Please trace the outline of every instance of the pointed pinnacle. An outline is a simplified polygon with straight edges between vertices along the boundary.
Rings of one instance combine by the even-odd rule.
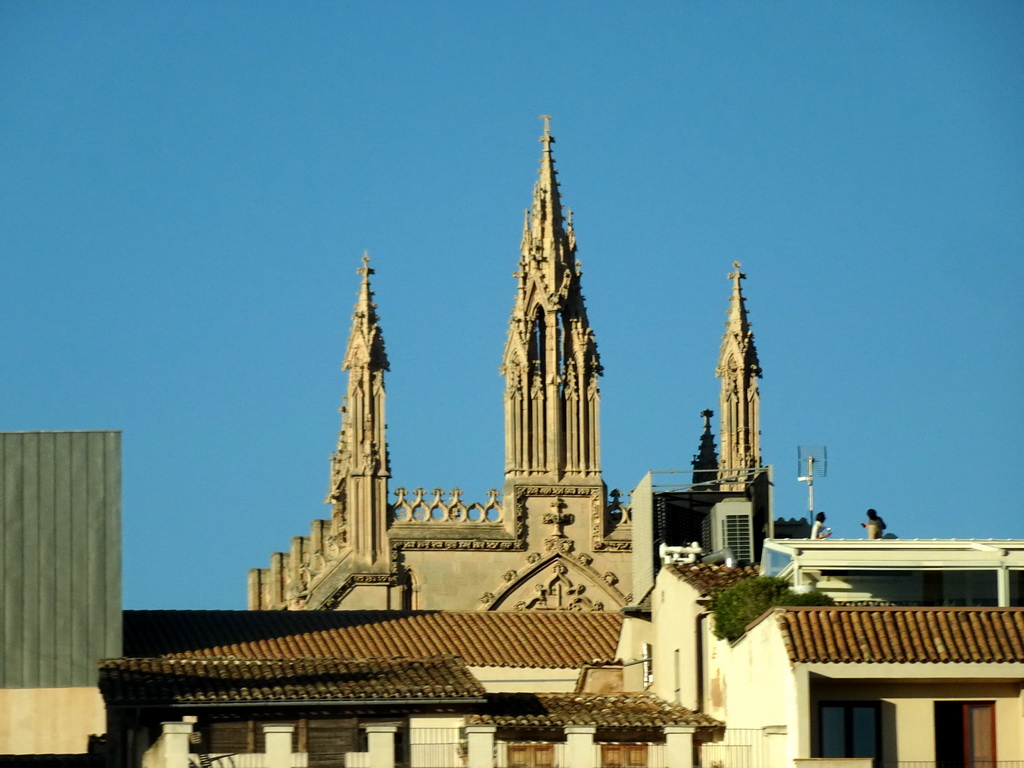
[[[733,281],[733,289],[730,304],[729,316],[726,324],[730,331],[742,334],[749,330],[749,324],[747,320],[744,296],[743,298],[741,280],[746,278],[745,273],[740,272],[741,262],[733,262],[734,272],[728,273],[728,278]]]
[[[387,371],[388,365],[384,349],[370,282],[370,275],[374,274],[374,270],[369,266],[370,262],[368,251],[364,251],[360,267],[355,271],[362,277],[353,312],[349,340],[342,366],[344,370],[349,370],[357,358],[356,349],[365,350],[362,354],[369,355],[369,364]]]
[[[542,153],[540,167],[538,171],[538,180],[535,186],[532,210],[535,225],[539,223],[538,218],[547,223],[548,234],[553,235],[554,231],[562,229],[562,212],[557,177],[551,145],[555,140],[550,131],[550,115],[542,116],[545,124],[544,133],[539,140],[544,146]],[[541,234],[535,231],[534,236]]]

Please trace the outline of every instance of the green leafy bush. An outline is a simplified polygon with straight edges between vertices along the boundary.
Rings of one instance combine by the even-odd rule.
[[[736,640],[743,635],[746,626],[770,608],[775,606],[834,605],[833,599],[823,593],[815,592],[800,594],[793,592],[787,581],[776,577],[760,576],[743,581],[714,595],[709,606],[715,618],[715,634],[720,639]]]

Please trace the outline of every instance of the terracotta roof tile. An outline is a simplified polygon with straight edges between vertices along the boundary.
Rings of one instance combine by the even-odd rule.
[[[462,662],[454,656],[420,658],[343,660],[329,659],[226,659],[138,658],[100,661],[100,689],[106,703],[118,705],[247,702],[270,702],[401,700],[457,699],[480,700],[485,691]]]
[[[622,621],[619,613],[531,612],[337,611],[124,611],[124,652],[126,656],[200,658],[377,658],[455,654],[470,666],[573,668],[597,658],[614,658]]]
[[[668,725],[692,725],[704,728],[722,727],[722,723],[708,716],[667,702],[651,694],[604,694],[555,693],[547,694],[505,693],[488,695],[488,704],[467,719],[467,723],[523,727],[560,727],[568,725],[590,725],[609,728],[658,728]]]
[[[666,566],[669,570],[681,579],[692,586],[703,596],[731,587],[744,580],[761,575],[758,566],[730,567],[713,564],[693,564],[691,565],[678,565]]]
[[[827,606],[823,607],[792,607],[778,610],[777,619],[790,660],[795,663],[946,663],[982,662],[987,663],[1024,662],[1024,608],[928,608]]]

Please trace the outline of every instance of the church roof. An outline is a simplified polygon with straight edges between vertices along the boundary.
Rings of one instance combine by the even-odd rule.
[[[1024,608],[829,607],[790,607],[777,610],[777,619],[790,660],[795,663],[1024,663]]]
[[[622,621],[618,613],[535,612],[343,611],[124,611],[124,656],[142,657],[285,659],[314,658],[352,659],[431,656],[453,654],[469,665],[533,668],[577,668],[592,660],[614,658]]]
[[[758,566],[730,567],[723,565],[698,563],[689,565],[677,565],[665,566],[669,571],[693,587],[703,596],[731,587],[747,579],[761,575]]]
[[[400,659],[288,659],[132,658],[105,660],[100,663],[100,689],[106,703],[116,705],[333,702],[406,701],[458,700],[481,701],[485,691],[462,662],[453,656]]]
[[[576,725],[586,725],[610,728],[652,728],[670,725],[686,725],[704,727],[721,727],[721,723],[707,715],[667,702],[652,694],[501,693],[487,695],[488,703],[467,719],[467,723],[503,726],[560,727]]]

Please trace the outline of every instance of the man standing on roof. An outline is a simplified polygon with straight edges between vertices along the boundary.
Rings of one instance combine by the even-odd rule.
[[[884,520],[880,517],[874,509],[868,509],[867,512],[868,521],[861,526],[867,528],[867,539],[878,539],[882,538],[882,533],[886,527]]]

